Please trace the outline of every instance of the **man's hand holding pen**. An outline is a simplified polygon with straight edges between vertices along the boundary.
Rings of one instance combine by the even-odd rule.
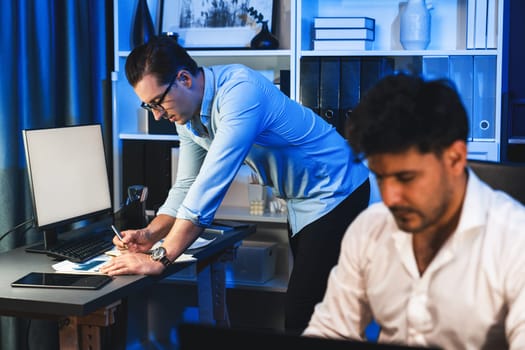
[[[153,275],[161,273],[164,269],[163,265],[150,259],[148,252],[155,242],[151,242],[150,235],[146,229],[128,230],[120,232],[116,227],[112,226],[115,236],[113,239],[113,243],[121,253],[110,260],[101,267],[100,272],[113,276],[125,274],[146,274]]]
[[[127,250],[127,245],[124,241],[123,236],[119,230],[113,225],[111,225],[111,227],[115,235],[118,239],[117,241],[114,237],[113,241],[114,245],[120,250]]]
[[[135,229],[123,231],[119,232],[113,225],[111,229],[115,232],[115,236],[113,239],[113,244],[120,250],[126,250],[133,253],[140,252],[148,252],[151,248],[155,242],[151,242],[150,236],[147,231],[147,229]]]

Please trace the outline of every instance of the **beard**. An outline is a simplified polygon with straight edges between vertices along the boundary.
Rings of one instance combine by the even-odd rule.
[[[414,233],[414,234],[427,231],[434,228],[437,229],[446,212],[448,205],[448,200],[442,198],[434,205],[421,209],[405,206],[396,206],[388,207],[393,216],[399,229],[406,232]]]
[[[399,229],[406,232],[411,232],[416,233],[422,229],[422,225],[424,221],[424,215],[419,211],[413,208],[408,207],[404,206],[394,206],[389,208],[394,218]]]

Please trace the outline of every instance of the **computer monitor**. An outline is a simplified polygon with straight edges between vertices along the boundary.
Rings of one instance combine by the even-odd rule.
[[[111,196],[101,126],[100,124],[83,125],[41,129],[27,129],[22,131],[25,151],[28,175],[33,205],[33,210],[35,227],[44,233],[44,244],[27,250],[38,252],[46,252],[47,248],[57,241],[57,234],[73,224],[98,217],[111,216],[112,212]]]
[[[243,350],[247,349],[254,350],[282,349],[321,350],[439,350],[439,348],[433,347],[421,347],[358,341],[343,340],[313,337],[309,337],[277,331],[250,329],[228,328],[202,324],[182,323],[177,327],[177,333],[179,344],[179,350],[189,350],[206,348],[210,343],[216,349]]]

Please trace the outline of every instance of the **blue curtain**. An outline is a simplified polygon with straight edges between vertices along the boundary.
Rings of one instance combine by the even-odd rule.
[[[102,123],[107,148],[111,147],[111,95],[112,43],[112,1],[106,0],[1,0],[0,5],[0,168],[0,234],[8,233],[0,241],[0,252],[41,239],[38,234],[27,232],[26,228],[31,226],[32,210],[27,179],[21,130],[27,128],[46,128],[91,123]],[[19,320],[3,316],[0,331],[0,349],[26,349],[28,332],[32,332],[38,327],[29,327]],[[44,343],[33,343],[30,348],[44,349]],[[27,221],[27,223],[9,233],[11,229]],[[37,333],[32,339],[40,338]],[[105,154],[113,154],[107,149]]]

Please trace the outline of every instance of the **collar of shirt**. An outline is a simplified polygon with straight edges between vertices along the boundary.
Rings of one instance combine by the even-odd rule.
[[[213,99],[216,93],[215,76],[213,72],[207,67],[203,67],[202,69],[204,76],[204,91],[201,106],[201,110],[200,112],[201,118],[205,117],[209,119],[212,113],[212,109]]]
[[[469,176],[466,191],[459,223],[454,232],[440,250],[429,267],[430,270],[438,269],[452,258],[463,244],[470,241],[473,235],[480,234],[479,228],[486,225],[488,205],[490,194],[485,189],[478,177],[469,169]],[[412,245],[412,234],[397,229],[392,235],[396,248],[400,254],[401,260],[407,269],[414,278],[419,278],[419,274],[413,254]]]
[[[212,71],[208,68],[202,66],[202,73],[204,76],[204,89],[200,112],[200,117],[194,117],[185,124],[186,129],[196,136],[201,137],[207,137],[214,136],[210,133],[214,132],[211,130],[210,117],[212,112],[212,108],[213,100],[215,93],[215,77]]]

